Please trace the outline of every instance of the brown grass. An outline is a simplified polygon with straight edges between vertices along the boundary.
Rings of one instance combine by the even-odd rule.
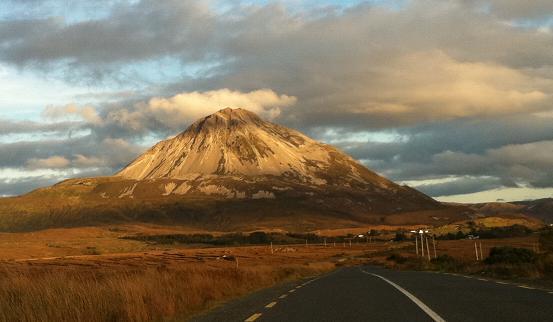
[[[318,274],[331,269],[334,265],[327,262],[305,265],[298,264],[280,265],[257,265],[253,267],[236,268],[231,265],[220,267],[190,264],[173,266],[143,267],[120,269],[83,269],[75,266],[68,269],[40,269],[25,267],[11,267],[0,271],[0,321],[154,321],[183,319],[198,311],[214,305],[219,301],[239,296],[260,288],[267,287],[283,281]]]
[[[163,321],[184,320],[201,311],[256,290],[299,278],[317,275],[334,269],[337,263],[349,263],[346,259],[361,255],[372,249],[387,247],[383,245],[354,244],[350,247],[326,247],[311,245],[275,246],[273,254],[268,246],[197,249],[178,249],[120,254],[84,256],[14,261],[10,260],[0,261],[0,321]],[[230,255],[238,258],[238,269],[235,261],[222,260],[222,255]]]

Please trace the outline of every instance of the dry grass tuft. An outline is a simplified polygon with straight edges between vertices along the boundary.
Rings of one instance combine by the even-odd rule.
[[[222,300],[242,295],[257,289],[270,286],[282,281],[320,273],[332,269],[332,263],[317,263],[308,265],[284,265],[280,266],[260,265],[236,269],[232,267],[216,267],[193,265],[151,267],[144,269],[106,270],[88,270],[84,269],[50,270],[46,269],[36,270],[24,267],[4,269],[0,271],[0,321],[165,321],[185,318]]]

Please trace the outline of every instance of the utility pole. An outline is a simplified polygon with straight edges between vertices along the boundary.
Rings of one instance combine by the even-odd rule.
[[[428,237],[425,237],[426,241],[427,255],[429,262],[431,259],[431,254],[430,256],[429,246]]]
[[[434,234],[432,237],[434,252],[434,258],[437,258],[436,247],[435,238]]]

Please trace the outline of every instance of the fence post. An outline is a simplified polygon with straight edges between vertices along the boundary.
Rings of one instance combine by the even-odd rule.
[[[480,255],[480,260],[483,260],[483,254],[482,247],[482,243],[483,242],[479,241]]]
[[[270,244],[271,254],[273,254],[274,253],[273,248],[273,243],[272,240]]]
[[[476,261],[479,261],[479,257],[478,253],[477,244],[475,240],[474,244],[476,259]]]
[[[418,236],[419,235],[415,234],[415,239],[416,251],[416,255],[418,258],[419,254],[418,241]]]

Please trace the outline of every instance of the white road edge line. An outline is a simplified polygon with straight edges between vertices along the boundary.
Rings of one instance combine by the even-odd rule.
[[[287,297],[287,294],[282,294],[284,295],[279,296],[279,299],[283,299]]]
[[[413,302],[420,308],[429,316],[436,322],[444,322],[446,321],[436,313],[420,300],[412,294],[398,285],[382,276],[372,273],[367,272],[362,269],[361,268],[361,272],[370,275],[377,277],[383,280],[401,292]]]

